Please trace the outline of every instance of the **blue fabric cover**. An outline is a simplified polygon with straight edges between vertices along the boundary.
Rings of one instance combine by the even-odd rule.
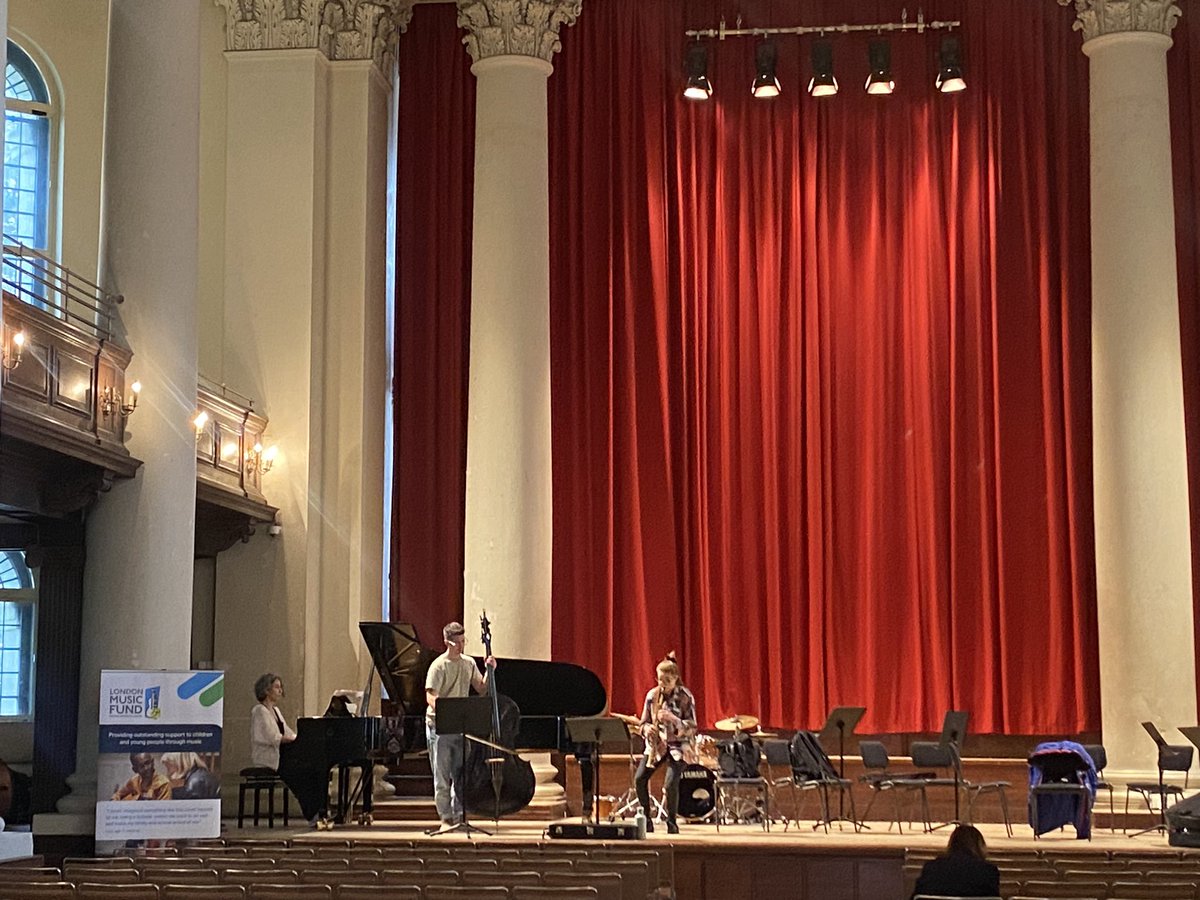
[[[1079,839],[1090,838],[1091,810],[1097,791],[1097,775],[1093,760],[1081,744],[1070,741],[1040,743],[1029,757],[1029,822],[1033,825],[1033,802],[1037,803],[1037,834],[1042,834],[1069,824],[1074,825]],[[1082,784],[1089,790],[1086,807],[1077,794],[1062,794],[1036,793],[1032,790],[1040,784],[1056,782]]]

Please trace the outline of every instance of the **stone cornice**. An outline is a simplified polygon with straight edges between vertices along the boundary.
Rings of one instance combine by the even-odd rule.
[[[1076,19],[1073,26],[1074,30],[1082,31],[1085,41],[1107,34],[1130,32],[1148,32],[1162,34],[1169,37],[1182,11],[1173,0],[1058,0],[1060,6],[1075,5]]]
[[[398,35],[405,30],[412,17],[413,0],[213,0],[226,11],[226,50],[318,49],[330,60],[371,60],[386,74],[392,71]]]
[[[498,56],[511,55],[535,57],[549,63],[560,49],[559,30],[561,26],[573,24],[581,11],[582,0],[456,0],[459,26],[468,32],[463,41],[474,62]]]

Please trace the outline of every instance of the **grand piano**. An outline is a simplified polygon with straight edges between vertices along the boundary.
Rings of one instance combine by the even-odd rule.
[[[425,674],[438,652],[423,646],[412,624],[362,621],[359,626],[382,684],[398,715],[393,717],[315,717],[298,719],[296,740],[281,747],[280,777],[296,796],[306,819],[345,822],[353,794],[348,787],[346,767],[360,766],[364,774],[362,783],[363,821],[371,821],[371,763],[386,758],[424,750]],[[574,748],[566,730],[566,718],[599,715],[607,708],[606,689],[594,672],[576,664],[512,658],[497,658],[496,684],[500,693],[514,700],[521,712],[516,751],[571,752]],[[333,811],[328,810],[329,773],[336,766],[339,770],[338,800]]]

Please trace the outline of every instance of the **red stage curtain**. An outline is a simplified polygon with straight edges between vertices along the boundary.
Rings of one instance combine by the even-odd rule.
[[[1179,20],[1173,33],[1174,47],[1168,51],[1168,69],[1171,97],[1170,113],[1172,132],[1181,324],[1186,429],[1187,433],[1191,516],[1194,623],[1197,651],[1196,658],[1200,661],[1200,493],[1193,487],[1200,482],[1200,195],[1200,38],[1200,20],[1193,9]],[[1197,690],[1200,695],[1200,672],[1197,668]]]
[[[935,730],[948,707],[969,710],[972,732],[1073,733],[1099,729],[1090,460],[1090,292],[1086,63],[1070,10],[1026,0],[937,0],[924,8],[927,19],[961,19],[969,90],[953,97],[933,91],[938,36],[897,35],[891,43],[896,96],[865,97],[866,36],[833,36],[840,95],[822,103],[805,96],[810,38],[779,40],[780,99],[752,100],[753,40],[711,41],[709,70],[718,93],[705,105],[681,99],[683,32],[741,10],[746,25],[889,20],[893,3],[746,0],[735,7],[712,0],[608,0],[588,3],[577,25],[565,30],[550,84],[552,398],[554,454],[554,656],[591,666],[609,683],[613,708],[634,710],[660,656],[674,647],[706,720],[744,711],[778,724],[816,726],[833,703],[868,706],[867,732]]]
[[[454,6],[417,5],[409,28],[399,43],[399,92],[400,126],[398,135],[396,285],[393,399],[394,434],[391,551],[391,620],[414,622],[425,645],[440,648],[442,625],[462,616],[463,519],[473,184],[475,80],[459,36]]]

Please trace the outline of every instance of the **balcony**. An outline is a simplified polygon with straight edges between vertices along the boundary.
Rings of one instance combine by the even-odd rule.
[[[126,372],[133,354],[116,334],[117,307],[123,300],[39,253],[5,238],[3,253],[3,300],[0,344],[0,505],[48,516],[61,516],[86,507],[117,478],[131,478],[141,464],[124,446],[127,406]]]
[[[263,476],[270,470],[271,454],[264,447],[268,420],[254,410],[253,400],[225,386],[202,378],[198,386],[196,430],[197,486],[196,530],[196,557],[213,557],[239,540],[248,541],[258,524],[273,524],[278,510],[268,504],[262,490]]]

